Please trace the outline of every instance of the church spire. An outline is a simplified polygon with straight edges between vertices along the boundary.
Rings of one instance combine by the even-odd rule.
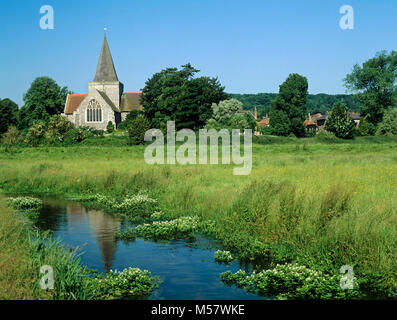
[[[106,34],[105,33],[101,51],[98,63],[96,74],[94,80],[94,82],[103,82],[101,81],[110,82],[114,82],[119,81],[117,76],[112,57],[110,51],[106,36]]]

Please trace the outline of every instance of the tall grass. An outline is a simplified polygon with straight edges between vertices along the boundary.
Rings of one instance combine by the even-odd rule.
[[[67,249],[58,241],[32,228],[28,221],[23,219],[18,215],[9,211],[5,206],[5,200],[0,197],[0,299],[15,300],[26,300],[49,299],[61,300],[80,299],[91,299],[94,294],[88,281],[90,274],[87,269],[80,264],[79,256],[77,255],[75,250]],[[40,280],[43,274],[40,274],[40,268],[45,265],[50,265],[54,271],[54,290],[50,290],[46,291],[40,288]]]
[[[12,154],[0,152],[0,188],[9,193],[48,193],[74,197],[99,193],[119,199],[130,193],[146,190],[159,201],[161,208],[171,218],[195,214],[205,220],[213,220],[216,224],[216,236],[243,259],[250,260],[262,265],[295,261],[317,270],[337,273],[341,265],[352,265],[363,281],[362,287],[371,292],[379,291],[379,295],[396,294],[397,251],[397,144],[390,141],[353,143],[317,143],[312,141],[303,148],[300,143],[253,145],[253,170],[249,176],[232,176],[233,165],[148,166],[143,160],[144,147],[86,147],[18,149]]]

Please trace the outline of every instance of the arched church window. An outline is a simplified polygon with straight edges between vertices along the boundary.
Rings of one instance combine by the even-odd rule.
[[[102,122],[102,109],[99,103],[95,100],[91,100],[88,105],[87,110],[87,122]]]

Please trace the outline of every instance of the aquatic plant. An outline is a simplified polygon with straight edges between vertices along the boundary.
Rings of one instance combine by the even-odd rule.
[[[15,209],[24,210],[34,209],[38,210],[43,204],[42,200],[38,199],[39,198],[27,197],[18,197],[16,198],[8,198],[7,201],[7,205]]]
[[[40,215],[40,212],[36,211],[28,211],[23,213],[24,217],[28,218],[29,219],[34,221],[38,219]]]
[[[138,217],[149,217],[152,213],[156,211],[158,205],[157,200],[151,198],[146,194],[139,194],[127,196],[127,197],[120,201],[116,199],[100,194],[96,194],[91,200],[111,210],[126,213],[129,217],[133,218]]]
[[[154,289],[158,287],[159,280],[157,277],[153,277],[149,271],[131,267],[120,272],[116,270],[108,272],[106,275],[101,275],[91,280],[90,283],[92,289],[95,293],[95,299],[129,298],[130,297],[141,297],[150,295]]]
[[[248,274],[244,271],[240,270],[233,274],[230,270],[221,274],[221,280],[230,285],[234,284],[250,292],[259,294],[263,296],[274,296],[280,299],[350,299],[358,296],[358,290],[357,279],[354,278],[354,288],[350,290],[343,290],[340,285],[340,275],[331,275],[296,264],[286,264],[282,265],[278,265],[274,268],[256,273]]]
[[[154,212],[152,215],[151,213],[150,219],[153,220],[159,220],[164,219],[164,213],[161,211],[158,211]]]
[[[126,229],[122,230],[115,232],[115,239],[120,240],[134,240],[136,237],[134,229]]]
[[[230,251],[223,251],[219,250],[215,252],[214,257],[215,261],[219,262],[228,263],[229,263],[234,260],[234,259]]]
[[[134,233],[137,237],[141,237],[147,239],[159,239],[168,240],[180,238],[184,238],[193,236],[193,233],[198,230],[199,222],[198,217],[194,216],[192,217],[183,217],[168,221],[155,222],[151,223],[146,223],[138,226],[134,229]]]

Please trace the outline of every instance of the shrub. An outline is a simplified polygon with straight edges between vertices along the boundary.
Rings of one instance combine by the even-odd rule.
[[[379,125],[378,129],[376,133],[378,135],[388,135],[390,136],[397,135],[397,108],[393,108],[385,113],[383,120]]]
[[[115,129],[113,122],[109,121],[106,128],[108,133],[113,133]]]
[[[229,271],[221,274],[222,281],[228,284],[234,284],[251,292],[259,294],[263,296],[275,296],[279,299],[350,299],[358,296],[358,287],[356,279],[354,277],[354,288],[350,290],[343,290],[340,286],[340,275],[331,275],[318,271],[313,270],[306,267],[295,264],[287,264],[283,265],[278,265],[272,269],[262,271],[258,273],[254,272],[250,275],[241,270],[234,274]]]
[[[163,212],[159,211],[156,211],[158,212],[153,212],[155,213],[151,214],[150,219],[155,220],[160,220],[164,218],[164,216]]]
[[[376,127],[371,123],[370,124],[369,119],[370,115],[368,114],[363,118],[361,120],[358,129],[359,134],[362,136],[374,135],[376,131]]]
[[[7,200],[7,204],[11,207],[15,209],[25,210],[34,209],[39,209],[43,204],[42,200],[36,198],[30,197],[18,197],[16,198],[8,198]]]
[[[335,135],[334,133],[323,130],[316,134],[315,139],[319,141],[319,142],[328,143],[338,143],[339,141],[339,140]]]
[[[89,135],[89,132],[85,130],[82,128],[73,128],[75,129],[71,129],[66,135],[64,141],[66,142],[64,143],[70,144],[79,143],[86,139]]]
[[[74,125],[65,117],[61,115],[53,115],[50,119],[48,123],[48,126],[46,135],[50,143],[52,143],[63,142],[68,132],[74,128]]]
[[[34,147],[39,145],[44,142],[46,134],[47,128],[45,123],[43,122],[39,122],[35,124],[30,128],[29,128],[28,132],[26,136],[26,141],[29,145]]]
[[[129,137],[130,143],[134,144],[135,145],[143,144],[144,142],[145,133],[150,129],[150,123],[148,119],[143,115],[139,114],[135,119],[130,122],[127,130],[128,130]]]
[[[150,272],[146,270],[142,270],[138,268],[128,268],[120,272],[112,270],[104,276],[102,275],[92,280],[91,285],[96,294],[96,299],[126,298],[131,297],[141,297],[150,295],[154,289],[158,287],[158,278],[152,276]]]
[[[215,261],[219,262],[230,263],[232,260],[233,262],[233,257],[230,251],[221,251],[219,250],[215,252],[214,257]]]
[[[2,142],[7,146],[11,146],[17,143],[19,139],[20,135],[20,131],[14,126],[10,126],[7,131],[2,136]]]

